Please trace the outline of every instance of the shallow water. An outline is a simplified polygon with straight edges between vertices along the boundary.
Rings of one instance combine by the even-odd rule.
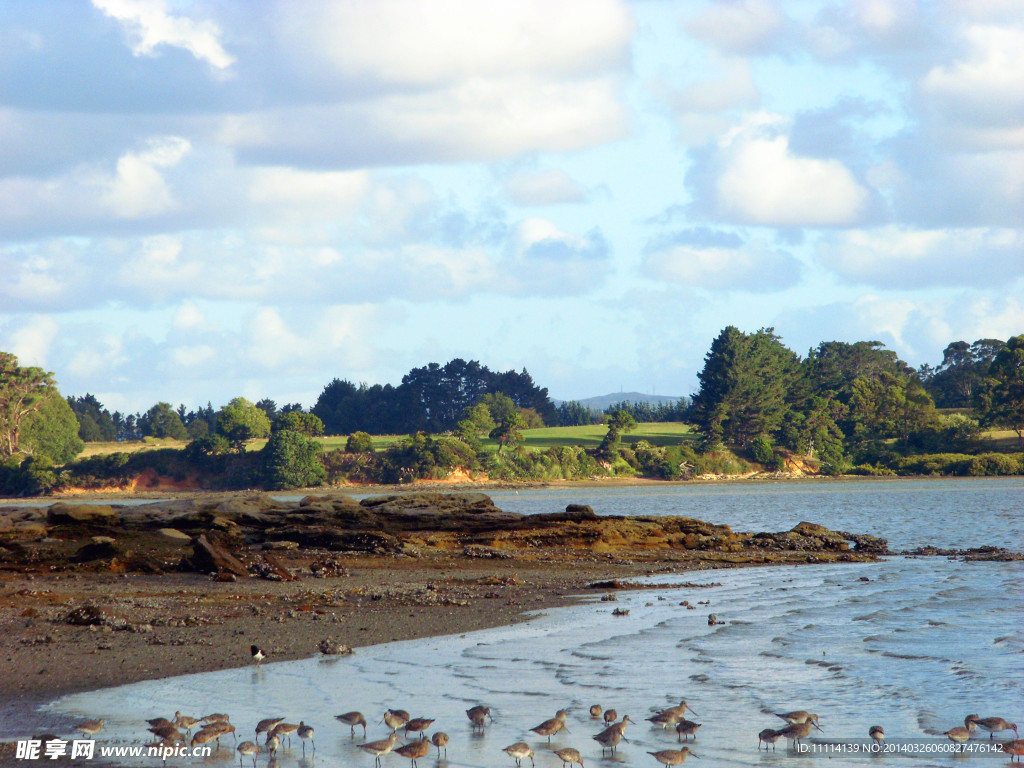
[[[704,724],[693,747],[703,765],[752,765],[824,758],[841,765],[913,758],[915,765],[1006,764],[1005,756],[948,754],[800,755],[779,744],[776,753],[757,752],[757,732],[784,724],[771,713],[804,708],[819,713],[827,742],[863,740],[870,725],[884,725],[888,738],[936,739],[970,712],[1024,722],[1024,563],[966,563],[940,558],[896,558],[879,563],[758,568],[685,574],[678,579],[720,586],[619,593],[617,603],[592,601],[543,615],[526,624],[464,635],[360,648],[351,658],[321,658],[156,681],[66,697],[50,706],[78,717],[108,717],[103,743],[142,743],[145,717],[229,711],[242,739],[251,738],[255,721],[274,715],[315,725],[317,752],[303,759],[298,741],[277,760],[281,768],[346,765],[372,767],[373,761],[332,715],[358,708],[368,716],[371,741],[388,733],[378,722],[388,706],[437,720],[432,728],[451,734],[446,766],[514,766],[501,748],[521,739],[534,746],[540,768],[559,768],[560,760],[528,729],[567,706],[570,733],[552,738],[552,747],[575,746],[588,764],[658,766],[646,752],[676,747],[675,733],[651,728],[642,718],[685,697]],[[522,511],[554,511],[570,501],[591,503],[600,511],[691,514],[746,529],[783,529],[805,518],[837,528],[876,533],[903,547],[920,541],[967,547],[995,541],[1018,549],[1024,534],[1020,500],[1024,482],[981,481],[772,485],[540,490],[498,497],[500,507]],[[635,721],[615,756],[602,757],[587,710],[592,702],[615,708]],[[495,719],[482,736],[471,734],[464,710],[478,703],[491,705]],[[230,739],[208,762],[229,766],[239,762]],[[404,758],[388,755],[385,765],[406,766]],[[711,600],[689,611],[679,603]],[[708,627],[709,612],[727,623]],[[627,616],[612,616],[615,606],[630,610]],[[434,752],[421,765],[435,765]]]
[[[593,602],[549,613],[525,625],[450,637],[365,647],[349,658],[322,658],[150,682],[63,698],[53,708],[79,716],[107,716],[106,738],[132,744],[145,735],[142,718],[185,712],[228,711],[245,739],[258,719],[276,714],[315,725],[316,759],[303,761],[298,743],[281,754],[279,765],[373,765],[349,734],[332,716],[356,708],[370,719],[369,739],[385,737],[385,727],[376,724],[387,707],[408,709],[412,715],[437,718],[433,729],[449,732],[448,763],[454,766],[512,765],[500,748],[524,739],[538,752],[538,765],[556,768],[560,763],[528,729],[567,706],[570,732],[552,740],[552,746],[577,746],[590,763],[657,765],[645,752],[674,747],[675,733],[651,728],[642,718],[685,697],[704,723],[693,751],[714,764],[749,765],[803,758],[783,748],[769,756],[755,750],[759,730],[783,724],[770,713],[800,709],[817,712],[830,740],[862,739],[871,725],[883,724],[889,738],[928,738],[959,724],[968,711],[1020,719],[1024,694],[1024,646],[1021,563],[964,563],[942,559],[893,558],[883,563],[746,569],[679,578],[722,586],[620,593],[617,603]],[[590,736],[598,730],[586,713],[592,702],[613,708],[635,720],[616,756],[604,758]],[[495,720],[482,737],[472,735],[463,710],[480,702],[492,706]],[[985,760],[990,756],[928,756],[922,765]],[[683,600],[712,602],[689,611],[678,604]],[[228,745],[218,758],[226,764],[237,758]],[[708,627],[710,611],[727,624]],[[389,756],[388,765],[405,765],[403,757]],[[630,610],[627,616],[612,616],[615,606]],[[866,759],[832,756],[844,764]]]

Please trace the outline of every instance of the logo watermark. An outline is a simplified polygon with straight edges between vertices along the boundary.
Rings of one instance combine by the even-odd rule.
[[[183,745],[123,746],[102,746],[97,751],[96,740],[76,740],[50,739],[45,741],[34,739],[16,741],[16,758],[20,760],[55,760],[62,757],[90,759],[94,759],[97,755],[102,758],[118,757],[125,758],[154,758],[162,761],[169,758],[208,757],[214,752],[209,745],[192,747]]]
[[[872,739],[855,738],[830,741],[817,740],[800,742],[795,747],[795,751],[801,754],[856,756],[854,755],[873,756],[888,754],[909,756],[918,755],[958,754],[962,753],[974,756],[989,756],[1005,759],[1008,755],[1002,750],[1000,742],[992,741],[970,741],[960,744],[944,739],[887,739],[877,742]]]

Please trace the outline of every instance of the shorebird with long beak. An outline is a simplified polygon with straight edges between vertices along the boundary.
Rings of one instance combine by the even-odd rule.
[[[398,740],[398,736],[397,731],[393,731],[390,736],[386,739],[358,745],[359,748],[375,756],[375,766],[381,766],[381,757],[393,750]]]
[[[517,768],[521,765],[522,759],[529,758],[531,761],[531,766],[535,765],[533,749],[526,742],[518,742],[503,748],[503,751],[511,756],[515,760]]]
[[[766,752],[768,751],[768,744],[772,744],[772,750],[775,751],[775,744],[782,735],[780,731],[774,729],[766,728],[761,731],[758,735],[759,737],[758,750],[760,750],[761,743],[764,743]]]
[[[811,719],[804,722],[791,724],[779,730],[779,734],[786,738],[795,741],[798,745],[800,740],[808,737],[812,726],[821,730]]]
[[[656,752],[648,752],[667,768],[671,768],[682,764],[689,755],[699,759],[697,755],[691,753],[688,747],[684,747],[680,750],[664,750]]]
[[[777,717],[782,719],[791,724],[802,724],[806,722],[813,722],[814,726],[823,732],[819,724],[819,719],[818,715],[801,710],[785,713],[775,713]]]
[[[551,736],[564,729],[568,732],[565,721],[556,717],[549,719],[530,729],[531,731],[536,733],[540,736],[547,737],[549,744]]]
[[[256,757],[260,750],[259,746],[254,742],[246,740],[238,744],[237,748],[236,748],[239,754],[239,764],[242,765],[242,760],[243,756],[251,756],[253,760],[253,766],[256,767]]]
[[[350,725],[351,729],[351,735],[354,739],[354,728],[358,725],[362,725],[365,739],[367,724],[364,716],[361,712],[355,711],[335,715],[335,718],[344,724]]]
[[[961,745],[967,742],[970,738],[972,731],[976,729],[977,715],[969,715],[965,717],[964,726],[958,726],[951,729],[943,734],[950,740],[956,744]]]
[[[268,737],[275,727],[284,721],[285,717],[273,717],[260,720],[255,727],[256,741],[258,744],[258,738],[261,733],[267,733]]]
[[[621,721],[610,726],[593,737],[602,747],[602,757],[606,749],[614,753],[620,741],[625,739],[624,733],[628,723],[632,722],[627,714]]]
[[[447,756],[446,747],[449,740],[448,734],[444,732],[439,731],[432,734],[430,741],[437,748],[438,756],[440,760],[441,750],[443,748],[445,752],[445,759]]]
[[[1016,757],[1016,762],[1022,762],[1022,758],[1024,758],[1024,740],[1018,740],[1000,743],[999,746],[1005,753],[1011,756],[1011,764]]]
[[[487,719],[493,720],[490,708],[482,705],[477,705],[465,711],[473,730],[483,730]]]
[[[574,748],[561,748],[563,749],[551,750],[563,761],[563,768],[567,765],[571,766],[576,763],[579,763],[580,767],[584,768],[583,759],[579,751]]]
[[[407,738],[410,731],[414,733],[418,733],[421,739],[425,739],[425,732],[435,720],[426,718],[414,718],[405,723],[404,729]]]
[[[94,736],[102,730],[105,724],[105,719],[102,719],[85,721],[77,724],[75,729],[87,735]]]
[[[686,740],[688,741],[691,736],[695,739],[697,731],[703,724],[684,719],[679,722],[676,726],[677,740],[681,741]]]
[[[250,649],[251,657],[258,667],[267,656],[266,652],[256,645],[251,645]]]
[[[411,760],[411,768],[416,768],[418,758],[428,755],[431,744],[425,739],[419,739],[394,749],[395,753],[407,758]]]
[[[602,716],[603,710],[602,705],[598,704],[595,704],[590,707],[589,711],[592,718],[598,718]]]
[[[304,745],[306,739],[310,740],[314,753],[315,751],[315,741],[313,741],[314,728],[305,724],[303,721],[300,721],[296,734],[302,742],[304,756],[305,749]]]
[[[387,709],[380,723],[388,726],[393,732],[404,726],[410,719],[404,712]]]
[[[1017,725],[1006,720],[1000,717],[990,717],[975,720],[978,727],[990,733],[990,740],[993,739],[995,734],[1003,731],[1010,730],[1014,732],[1015,736],[1019,736],[1017,729]]]
[[[880,748],[880,743],[884,740],[885,736],[884,730],[882,726],[874,725],[869,730],[869,736],[873,741],[876,750]]]

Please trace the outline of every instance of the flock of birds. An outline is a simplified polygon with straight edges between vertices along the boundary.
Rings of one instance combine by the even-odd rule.
[[[437,730],[428,738],[426,734],[436,720],[428,718],[414,718],[406,711],[388,708],[380,722],[392,730],[388,738],[357,744],[358,748],[375,757],[375,767],[380,768],[382,757],[392,752],[410,760],[410,768],[417,768],[417,761],[436,747],[439,761],[443,749],[446,759],[449,735]],[[146,746],[171,747],[188,743],[192,747],[207,745],[230,733],[238,741],[228,714],[216,713],[198,719],[176,712],[173,719],[157,718],[147,720],[148,730],[159,740]],[[255,727],[255,738],[237,743],[240,767],[245,757],[251,757],[255,768],[257,756],[264,751],[274,758],[284,742],[290,747],[293,734],[301,741],[304,756],[308,740],[315,753],[314,729],[301,720],[298,724],[285,722],[284,716],[261,719]],[[763,743],[766,749],[782,738],[798,743],[809,736],[812,727],[823,732],[816,714],[801,710],[775,714],[788,724],[780,729],[766,728],[759,733],[758,751]],[[617,711],[596,704],[590,707],[590,717],[605,727],[592,738],[601,745],[602,755],[615,752],[620,742],[626,741],[626,727],[633,722],[627,714],[619,719]],[[678,705],[661,710],[645,720],[664,729],[675,727],[678,742],[694,740],[701,723],[686,719],[687,711],[698,716],[685,700]],[[1013,731],[1017,737],[1017,725],[999,717],[981,718],[974,714],[966,716],[963,726],[954,727],[943,734],[957,745],[965,744],[977,728],[987,731],[992,740],[998,732]],[[563,730],[567,732],[568,711],[562,708],[554,716],[528,730],[545,739],[550,746],[551,737]],[[681,765],[689,756],[698,757],[688,745],[679,748],[647,752],[667,768]],[[473,731],[483,733],[488,721],[493,722],[489,706],[477,705],[465,711]],[[519,741],[502,749],[520,767],[526,758],[535,766],[535,750],[525,741]],[[356,727],[362,727],[366,739],[367,721],[362,712],[352,711],[334,716],[341,724],[349,726],[353,740]],[[549,749],[561,760],[564,768],[578,764],[584,768],[583,756],[576,747]],[[1004,752],[1019,761],[1024,752],[1024,740],[1018,739],[998,744]],[[94,736],[103,728],[105,720],[80,723],[77,730]],[[869,737],[878,745],[885,739],[884,728],[876,725],[869,728]],[[399,745],[399,730],[414,740]],[[262,748],[259,743],[261,735],[265,737]]]

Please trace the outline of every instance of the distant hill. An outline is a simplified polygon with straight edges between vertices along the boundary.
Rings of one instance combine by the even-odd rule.
[[[653,404],[672,403],[679,400],[682,396],[672,396],[648,394],[636,392],[619,392],[578,400],[581,404],[597,411],[602,411],[613,404],[625,401],[636,403],[645,402]],[[565,401],[552,399],[556,406]]]

